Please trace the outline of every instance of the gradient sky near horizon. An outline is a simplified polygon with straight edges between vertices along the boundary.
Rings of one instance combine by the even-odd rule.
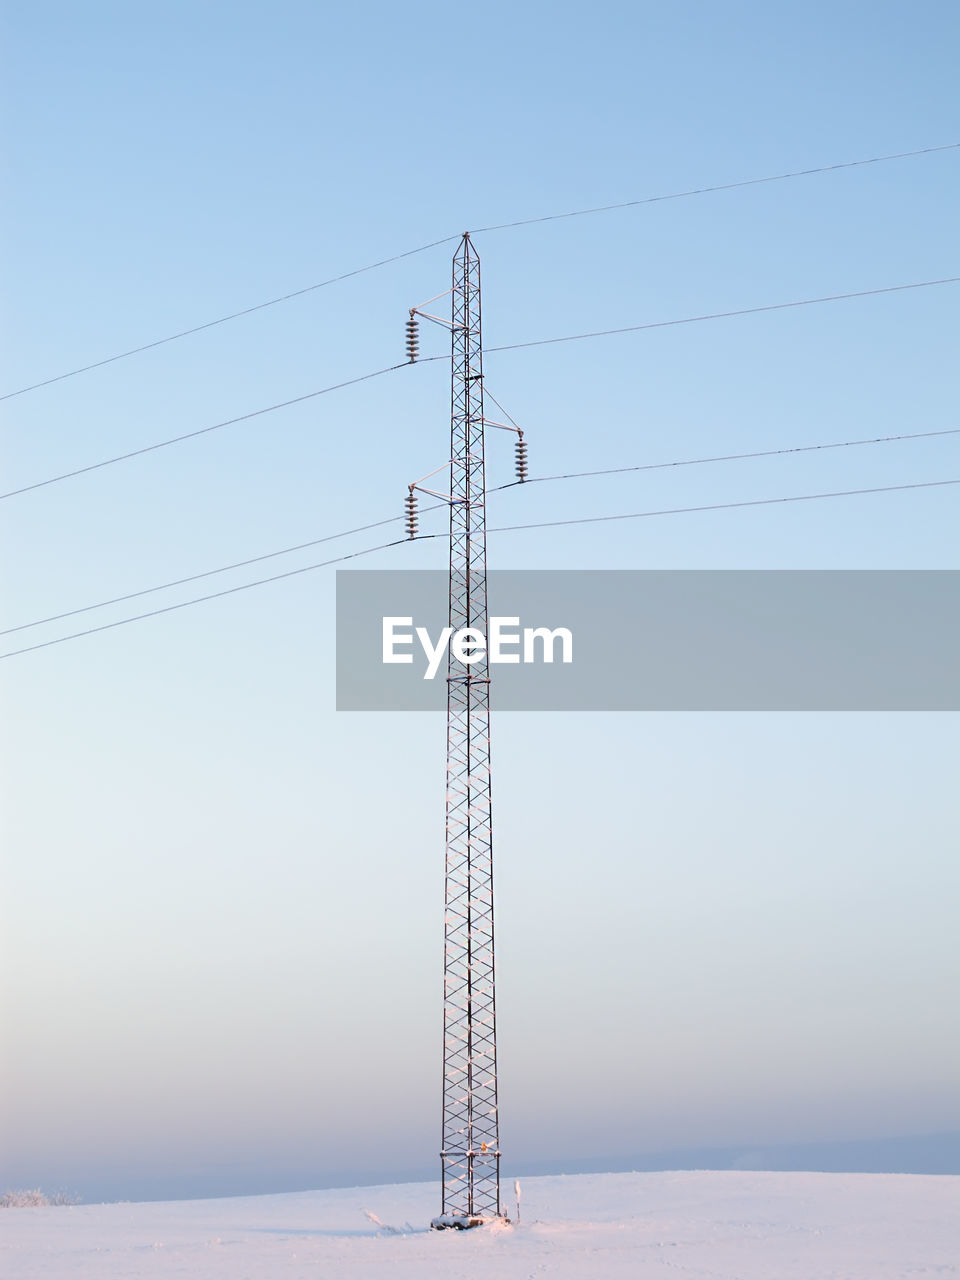
[[[434,1169],[438,1150],[443,836],[443,723],[436,717],[334,712],[333,569],[320,571],[0,662],[3,760],[0,976],[0,1184],[71,1188],[86,1198],[205,1194],[318,1185]],[[952,3],[416,5],[17,3],[2,6],[4,393],[466,229],[960,141],[960,14]],[[506,1166],[696,1146],[865,1138],[958,1129],[956,715],[503,715],[494,722],[502,1132]],[[534,475],[956,427],[956,285],[488,355],[488,387],[527,432]],[[443,360],[396,373],[2,502],[2,629],[398,514],[408,482],[445,461],[450,401]],[[955,276],[960,150],[479,235],[486,342],[491,346]],[[396,363],[408,308],[448,288],[452,243],[0,404],[4,491]],[[496,568],[957,568],[957,489],[946,488],[491,536]],[[947,437],[509,490],[490,506],[511,523],[960,478],[960,437]],[[379,530],[149,598],[146,609],[388,540]],[[5,637],[6,650],[142,611],[137,602]],[[369,557],[368,568],[442,567],[438,540]],[[491,484],[512,478],[507,436],[490,441]],[[443,353],[443,333],[424,330],[424,354]]]

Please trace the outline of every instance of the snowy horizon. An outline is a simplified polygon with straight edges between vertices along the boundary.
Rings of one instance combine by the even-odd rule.
[[[503,1162],[502,1182],[505,1189],[514,1178],[679,1171],[750,1171],[941,1176],[960,1175],[960,1132],[825,1142],[800,1142],[771,1145],[740,1143],[608,1156],[596,1155],[546,1159],[529,1156],[512,1159],[508,1151]],[[154,1202],[295,1193],[300,1191],[425,1182],[436,1174],[437,1163],[387,1169],[334,1170],[317,1165],[293,1168],[265,1165],[258,1167],[214,1164],[202,1161],[190,1169],[105,1172],[95,1176],[69,1175],[28,1166],[17,1169],[0,1161],[0,1193],[11,1188],[39,1188],[50,1193],[63,1192],[80,1203]]]

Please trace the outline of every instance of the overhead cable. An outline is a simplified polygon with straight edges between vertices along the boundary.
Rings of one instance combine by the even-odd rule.
[[[960,142],[946,144],[721,184],[699,187],[612,204],[568,211],[477,228],[474,233],[490,232],[546,222],[584,216],[788,180],[954,150],[960,147]],[[448,236],[296,290],[87,364],[0,395],[0,401],[7,400],[232,321],[439,246],[460,239],[458,235]]]
[[[816,493],[703,505],[550,521],[487,528],[486,533],[492,533],[596,523],[670,515],[764,506],[797,502],[923,489],[960,484],[960,478],[840,491]],[[442,535],[430,534],[422,537],[437,537]]]
[[[908,490],[916,490],[960,484],[959,478],[954,479],[850,490],[786,496],[781,497],[637,512],[605,516],[589,517],[487,528],[487,533],[495,533],[693,513],[876,494]],[[251,582],[64,636],[0,655],[0,660],[16,656],[216,599],[393,547],[445,536],[445,533],[418,534],[415,539],[403,538]]]
[[[501,345],[484,349],[485,354],[622,334],[783,310],[810,306],[818,304],[875,296],[956,283],[960,282],[960,276],[937,279],[876,288],[753,307],[609,329]]]
[[[449,236],[395,255],[220,317],[211,321],[189,328],[48,378],[1,395],[0,401],[4,401],[135,355],[201,332],[293,299],[453,241],[460,237]]]
[[[721,462],[748,460],[884,443],[895,442],[960,434],[960,427],[929,431],[892,435],[773,449],[633,465],[595,470],[528,478],[522,482],[514,481],[498,488],[513,488],[521,483],[530,484],[561,480],[596,477],[675,468]]]
[[[485,354],[670,327],[734,317],[805,307],[824,303],[882,295],[960,282],[960,276],[909,283],[741,309],[623,327],[509,344],[485,348]],[[319,396],[405,368],[410,368],[409,362],[405,361],[367,374],[224,421],[26,485],[0,495],[3,500],[179,443]],[[418,358],[420,364],[449,359],[445,354]]]
[[[733,461],[737,461],[944,436],[960,434],[960,428],[947,429],[849,440],[742,453],[702,457],[529,478],[522,482],[528,484],[597,477]],[[405,517],[396,515],[370,523],[218,567],[65,611],[26,623],[0,630],[0,637],[114,605],[231,571],[401,521]],[[513,481],[488,489],[489,494],[517,487],[521,482]],[[421,515],[448,506],[448,502],[437,502],[421,509]]]
[[[62,643],[88,635],[122,626],[237,593],[270,583],[387,549],[405,543],[406,539],[399,540],[356,551],[322,562],[316,563],[229,588],[203,596],[152,610],[148,612],[118,620],[0,655],[0,660]]]
[[[226,420],[81,467],[0,494],[0,500],[7,499],[149,453],[282,409],[286,408],[353,385],[379,377],[406,366],[405,363],[391,366],[308,393]]]
[[[256,556],[213,569],[200,572],[147,588],[134,591],[92,604],[73,609],[0,631],[0,636],[10,634],[120,603],[251,565],[313,547],[328,542],[395,523],[400,517],[394,516],[337,533],[328,535],[289,547]]]
[[[797,178],[850,169],[957,149],[960,143],[954,143],[805,169],[727,183],[688,189],[673,193],[646,197],[639,199],[536,217],[476,228],[476,234],[514,228],[546,222],[596,214],[696,196],[779,182]]]

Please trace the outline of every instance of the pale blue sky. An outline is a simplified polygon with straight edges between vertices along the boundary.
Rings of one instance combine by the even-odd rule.
[[[438,1142],[443,723],[430,717],[334,713],[333,572],[328,570],[3,662],[2,1182],[71,1186],[87,1197],[222,1191],[238,1168],[261,1190],[433,1168]],[[3,6],[5,391],[468,228],[960,140],[957,8],[949,3],[487,5],[476,11],[445,6],[39,3]],[[960,1129],[955,991],[957,720],[952,716],[511,716],[495,720],[500,1045],[505,1166],[700,1145],[866,1137]],[[534,474],[956,426],[956,285],[488,357],[488,385],[528,433]],[[2,503],[5,627],[399,513],[407,482],[445,460],[449,393],[439,360]],[[480,236],[488,346],[956,275],[958,151]],[[4,490],[380,368],[400,359],[407,308],[449,286],[449,245],[2,404]],[[522,568],[957,568],[957,490],[944,489],[491,537],[491,563]],[[950,438],[510,491],[490,506],[512,522],[960,477],[960,447]],[[439,540],[370,558],[369,567],[438,567],[444,553]],[[492,482],[511,478],[507,437],[490,442]],[[377,532],[333,545],[330,554],[381,541]],[[323,558],[323,548],[276,562],[277,570]]]

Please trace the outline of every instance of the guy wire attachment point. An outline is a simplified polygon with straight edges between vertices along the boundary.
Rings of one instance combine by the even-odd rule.
[[[527,479],[528,469],[527,443],[522,429],[490,392],[489,388],[485,387],[485,394],[509,421],[501,422],[484,416],[484,425],[497,428],[515,433],[515,455],[516,483],[522,483]]]
[[[448,290],[411,309],[405,327],[405,345],[406,355],[409,363],[415,363],[419,354],[419,321],[422,317],[448,329],[452,328],[451,321],[427,312],[423,308],[440,299],[449,295],[453,290]]]
[[[408,493],[405,499],[405,526],[408,539],[413,539],[417,536],[419,512],[417,490],[448,503],[463,503],[465,498],[455,498],[452,494],[439,491],[425,486],[423,482],[442,472],[450,470],[452,463],[448,461],[424,476],[408,485]]]

